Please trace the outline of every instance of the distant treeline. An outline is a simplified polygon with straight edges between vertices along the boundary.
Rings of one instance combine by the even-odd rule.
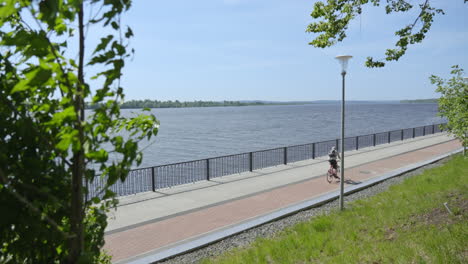
[[[173,101],[169,100],[168,101],[148,100],[133,100],[122,103],[120,107],[123,109],[136,108],[172,108],[195,107],[211,107],[234,106],[262,105],[265,105],[265,103],[257,101],[253,102],[228,101],[199,101],[185,102],[181,102],[177,100]],[[93,109],[98,106],[87,103],[86,106],[87,109]]]
[[[418,99],[414,100],[402,100],[399,102],[404,103],[438,103],[438,99]]]
[[[120,105],[122,109],[155,108],[175,108],[198,107],[214,107],[237,106],[266,105],[292,105],[315,104],[336,104],[341,102],[337,100],[300,101],[277,101],[279,102],[271,101],[188,101],[182,102],[178,100],[173,101],[169,100],[168,101],[150,100],[132,100],[125,102]],[[415,100],[401,100],[400,103],[437,103],[437,99],[417,99]],[[357,104],[380,103],[399,103],[397,101],[358,101],[348,100],[347,104]],[[93,105],[89,103],[86,103],[86,109],[92,109],[97,108],[97,105]]]

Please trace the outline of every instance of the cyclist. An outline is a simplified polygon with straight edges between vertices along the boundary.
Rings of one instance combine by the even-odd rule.
[[[338,166],[337,162],[337,158],[340,159],[342,159],[341,158],[338,151],[337,151],[335,146],[333,146],[329,152],[328,154],[329,156],[329,161],[330,165],[334,170],[334,176],[337,177],[338,177],[336,173],[337,171]]]

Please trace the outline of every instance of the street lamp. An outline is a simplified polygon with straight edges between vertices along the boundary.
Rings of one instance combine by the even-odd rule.
[[[341,55],[336,57],[339,61],[341,65],[342,71],[341,73],[342,77],[342,96],[341,119],[341,144],[340,148],[341,152],[341,165],[340,186],[340,210],[344,210],[344,144],[345,122],[345,77],[349,59],[353,57],[349,55]]]

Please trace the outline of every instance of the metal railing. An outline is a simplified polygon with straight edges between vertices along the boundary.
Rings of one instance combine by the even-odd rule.
[[[156,166],[131,170],[125,182],[118,182],[111,186],[111,190],[117,194],[117,196],[121,196],[156,190],[215,178],[245,172],[321,157],[328,155],[329,151],[333,145],[339,150],[341,144],[340,139],[331,140],[250,152],[190,161]],[[426,126],[404,129],[345,138],[345,151],[356,150],[364,148],[413,138],[441,132],[440,124],[435,124]],[[92,197],[98,194],[100,189],[104,186],[107,179],[102,177],[97,177],[94,181],[88,184],[88,197]]]

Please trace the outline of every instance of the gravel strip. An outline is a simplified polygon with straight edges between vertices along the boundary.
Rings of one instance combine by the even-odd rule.
[[[326,204],[299,212],[295,214],[277,220],[248,230],[197,250],[157,263],[171,264],[180,263],[196,263],[205,258],[218,256],[229,250],[248,246],[258,238],[272,238],[282,230],[301,222],[307,221],[316,216],[330,213],[337,210],[339,201],[335,200]],[[451,157],[448,157],[433,163],[384,181],[380,183],[347,196],[345,198],[346,203],[372,196],[385,191],[392,185],[400,183],[408,178],[422,173],[424,170],[440,166],[446,162]]]

